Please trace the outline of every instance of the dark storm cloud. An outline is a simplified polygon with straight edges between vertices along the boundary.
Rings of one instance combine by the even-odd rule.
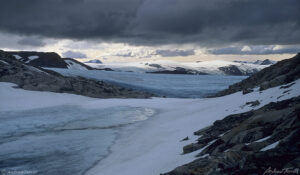
[[[156,50],[156,51],[154,55],[159,55],[163,57],[171,57],[182,56],[186,56],[195,55],[195,54],[194,50],[188,49],[190,50]]]
[[[179,0],[25,0],[0,0],[1,4],[0,9],[0,30],[19,34],[36,35],[47,37],[79,39],[102,39],[106,40],[127,42],[133,44],[142,44],[146,45],[176,43],[197,43],[201,45],[222,45],[235,43],[258,44],[300,44],[300,0],[294,0]]]
[[[32,37],[26,37],[22,39],[17,42],[18,44],[23,45],[38,47],[41,47],[47,44],[40,38]]]
[[[86,54],[79,52],[72,51],[69,51],[62,53],[63,57],[70,58],[87,58]]]
[[[249,55],[257,55],[276,54],[295,54],[300,52],[300,46],[296,46],[284,48],[275,49],[275,46],[272,47],[268,46],[253,46],[248,48],[250,49],[248,50],[243,50],[243,47],[232,47],[215,49],[209,50],[210,53],[218,55],[226,55],[230,54],[235,55],[244,55],[242,54]]]
[[[28,0],[24,1],[16,0],[0,0],[1,4],[0,9],[0,23],[1,21],[0,29],[5,31],[26,34],[34,34],[50,37],[82,39],[98,37],[103,38],[110,38],[122,36],[128,23],[133,19],[141,0],[60,0]]]

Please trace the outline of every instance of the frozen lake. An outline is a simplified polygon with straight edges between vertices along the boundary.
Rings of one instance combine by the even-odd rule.
[[[114,107],[103,109],[85,109],[78,106],[59,106],[46,108],[16,111],[0,111],[0,170],[15,171],[21,172],[25,170],[33,173],[29,174],[37,174],[50,175],[83,174],[86,170],[109,154],[109,148],[117,138],[119,130],[123,127],[146,119],[154,114],[153,110],[145,108],[133,107]]]
[[[238,82],[248,77],[246,76],[235,76],[213,75],[189,75],[167,74],[153,74],[147,73],[125,72],[90,70],[89,71],[83,70],[56,69],[55,69],[51,69],[64,75],[69,76],[79,76],[91,78],[99,80],[103,80],[125,87],[134,88],[132,89],[147,91],[157,95],[162,96],[177,98],[201,98],[225,89],[230,85]]]

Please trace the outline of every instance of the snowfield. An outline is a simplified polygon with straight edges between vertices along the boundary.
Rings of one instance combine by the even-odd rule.
[[[0,112],[10,114],[17,112],[28,110],[62,106],[64,105],[73,106],[74,114],[78,109],[83,109],[87,111],[107,109],[112,108],[117,111],[126,108],[125,110],[148,109],[142,114],[148,116],[139,122],[120,127],[118,131],[118,137],[112,136],[116,139],[109,148],[110,152],[106,157],[90,164],[87,174],[92,175],[152,175],[167,172],[178,166],[189,162],[195,159],[195,155],[201,151],[201,150],[188,154],[182,155],[182,149],[184,145],[194,142],[196,138],[193,134],[193,132],[210,125],[216,120],[222,119],[228,115],[247,111],[259,108],[269,103],[283,100],[300,95],[300,80],[296,80],[294,85],[286,89],[278,87],[271,88],[260,92],[257,87],[252,93],[243,95],[241,91],[227,96],[215,98],[201,99],[151,98],[153,99],[98,99],[68,94],[62,94],[47,92],[26,91],[26,90],[12,88],[13,84],[9,83],[0,83]],[[97,149],[89,149],[89,155],[96,155],[97,151],[101,152],[101,148],[96,145]],[[260,102],[260,106],[252,107],[245,103],[257,100]],[[9,149],[0,144],[0,155],[4,154],[3,150]],[[97,135],[93,134],[91,139],[97,141]],[[187,136],[191,139],[187,141],[180,141]],[[132,113],[132,115],[141,115],[141,113]],[[271,146],[261,151],[273,148]],[[5,116],[1,116],[0,119],[4,120]],[[81,124],[79,120],[76,126]],[[98,137],[99,141],[101,141],[101,136]],[[53,139],[54,144],[57,140]],[[89,137],[88,134],[83,137]],[[96,124],[94,120],[93,124]]]
[[[237,66],[241,72],[253,72],[253,70],[257,70],[258,71],[269,66],[270,65],[260,65],[248,63],[241,63],[229,61],[217,60],[212,61],[194,62],[180,62],[165,60],[158,60],[156,61],[139,62],[117,63],[118,62],[110,63],[97,64],[93,63],[85,63],[88,65],[95,68],[110,68],[116,71],[128,71],[145,73],[146,72],[151,72],[167,70],[171,71],[175,70],[176,67],[180,67],[189,70],[197,71],[209,74],[213,74],[222,75],[225,73],[218,68],[223,67],[224,67],[232,65]]]

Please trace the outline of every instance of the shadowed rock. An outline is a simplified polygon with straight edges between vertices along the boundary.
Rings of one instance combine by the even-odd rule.
[[[164,175],[181,175],[224,174],[263,174],[270,166],[277,169],[290,168],[298,168],[300,164],[300,96],[295,98],[290,99],[275,103],[271,103],[257,110],[245,113],[232,115],[226,117],[222,120],[217,121],[211,126],[194,133],[201,136],[196,143],[191,144],[184,147],[186,153],[198,150],[206,146],[206,148],[197,156],[210,155],[206,157],[201,157],[192,162],[177,168]],[[276,143],[273,148],[267,149],[267,146]],[[212,144],[210,140],[215,140]]]
[[[46,91],[64,93],[69,93],[83,95],[91,97],[102,98],[147,98],[153,95],[146,93],[142,92],[134,91],[130,89],[119,87],[100,81],[93,80],[80,77],[67,77],[63,76],[58,73],[48,70],[26,64],[23,62],[16,59],[12,55],[5,53],[7,52],[0,51],[0,82],[9,82],[17,84],[19,88],[22,88],[27,90]]]
[[[216,96],[222,96],[241,91],[248,89],[252,89],[255,87],[260,87],[260,90],[264,90],[270,88],[284,84],[286,84],[294,81],[300,78],[300,53],[298,53],[295,57],[288,59],[280,61],[273,65],[264,69],[244,80],[238,83],[232,85],[227,89],[216,94]]]

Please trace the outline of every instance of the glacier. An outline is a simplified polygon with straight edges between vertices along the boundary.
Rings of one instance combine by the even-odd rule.
[[[230,85],[238,82],[248,77],[246,76],[236,76],[214,75],[190,75],[150,74],[135,72],[120,72],[112,71],[90,70],[87,71],[83,70],[75,70],[55,68],[46,68],[55,71],[66,76],[79,76],[98,80],[102,80],[122,87],[131,88],[135,90],[147,91],[156,95],[161,96],[176,98],[202,98],[209,95],[225,89]]]

